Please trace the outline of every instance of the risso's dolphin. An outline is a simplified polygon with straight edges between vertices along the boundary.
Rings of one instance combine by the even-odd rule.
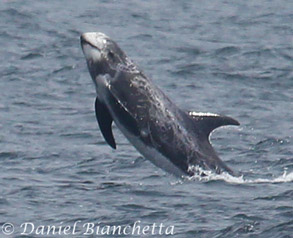
[[[90,32],[81,35],[81,44],[87,63],[90,74],[95,84],[97,95],[95,103],[95,107],[96,117],[102,134],[106,141],[112,148],[116,149],[116,145],[112,131],[112,122],[114,121],[117,126],[125,136],[143,156],[151,161],[157,166],[169,172],[178,176],[191,176],[195,173],[194,168],[201,168],[205,170],[212,170],[217,173],[226,172],[233,174],[232,170],[223,163],[219,158],[209,142],[209,135],[215,128],[226,125],[240,125],[237,121],[229,117],[212,114],[207,114],[192,112],[187,112],[180,109],[148,78],[144,74],[127,56],[116,43],[103,33]]]

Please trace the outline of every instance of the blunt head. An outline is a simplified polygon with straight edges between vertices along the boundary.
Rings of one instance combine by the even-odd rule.
[[[125,66],[126,68],[128,62],[127,58],[125,54],[114,41],[104,34],[95,32],[91,32],[89,33],[85,33],[80,36],[81,42],[81,46],[86,59],[89,70],[91,75],[94,80],[99,75],[103,75],[108,74],[113,77],[119,68]]]

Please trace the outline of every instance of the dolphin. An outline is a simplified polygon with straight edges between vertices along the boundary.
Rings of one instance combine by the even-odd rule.
[[[185,111],[176,106],[143,72],[124,52],[116,43],[105,34],[97,32],[90,32],[80,35],[81,45],[87,63],[88,69],[96,88],[97,96],[95,102],[95,108],[96,118],[105,141],[114,149],[116,149],[116,143],[112,131],[112,125],[113,121],[128,140],[143,156],[157,166],[170,173],[180,177],[188,176],[192,176],[199,171],[193,168],[200,168],[204,170],[211,170],[217,173],[227,172],[233,176],[234,173],[218,156],[209,141],[209,136],[212,131],[220,126],[231,125],[239,125],[238,121],[230,117],[208,113],[200,113],[189,111]]]

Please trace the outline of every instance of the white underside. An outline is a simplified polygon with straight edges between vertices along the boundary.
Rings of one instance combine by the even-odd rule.
[[[124,135],[129,141],[145,158],[149,160],[158,167],[159,167],[166,171],[179,177],[185,175],[182,170],[175,166],[170,160],[155,149],[144,144],[138,137],[134,136],[127,131],[124,127],[124,126],[114,120],[117,126]]]

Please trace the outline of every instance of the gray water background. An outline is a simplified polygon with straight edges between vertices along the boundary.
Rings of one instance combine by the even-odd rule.
[[[276,1],[223,1],[70,1],[9,1],[0,0],[0,219],[0,226],[8,222],[15,226],[14,237],[20,237],[20,225],[25,222],[32,222],[37,225],[72,225],[76,221],[99,223],[106,225],[133,225],[136,220],[146,225],[162,223],[176,227],[174,237],[293,237],[293,156],[292,133],[293,111],[293,2],[284,0]],[[240,121],[241,127],[227,127],[215,131],[211,137],[213,145],[227,165],[244,175],[239,179],[212,175],[206,179],[180,180],[166,173],[143,158],[114,126],[114,133],[119,149],[113,150],[106,144],[99,131],[94,112],[95,89],[88,72],[79,41],[80,33],[99,30],[110,36],[176,104],[186,110],[217,113],[228,115]],[[160,237],[150,234],[141,237]],[[28,237],[40,237],[33,234]],[[0,237],[5,237],[1,230]]]

